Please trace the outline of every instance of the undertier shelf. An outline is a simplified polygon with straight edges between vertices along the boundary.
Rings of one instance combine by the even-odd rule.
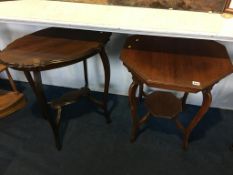
[[[162,118],[171,119],[175,118],[182,110],[182,100],[178,98],[173,94],[169,92],[156,91],[148,95],[145,99],[145,105],[146,107],[153,116]]]
[[[23,108],[26,104],[26,100],[23,94],[18,92],[10,91],[0,90],[0,118],[2,118],[6,117],[11,114]]]

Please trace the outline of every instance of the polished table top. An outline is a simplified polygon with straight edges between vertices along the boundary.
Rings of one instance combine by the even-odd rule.
[[[103,5],[57,1],[29,0],[24,0],[20,1],[12,1],[0,2],[0,22],[10,22],[23,24],[47,26],[52,26],[85,29],[101,31],[107,31],[119,33],[165,36],[175,37],[194,38],[228,41],[233,41],[233,16],[214,13],[199,12],[176,10],[170,10],[150,8]]]
[[[1,62],[7,65],[12,68],[25,71],[38,71],[47,70],[62,67],[83,61],[89,57],[97,54],[109,40],[111,33],[105,32],[98,32],[82,30],[73,29],[55,28],[47,28],[25,36],[16,40],[7,46],[4,51],[0,52],[0,58]]]
[[[196,93],[202,91],[211,87],[223,78],[232,73],[233,73],[233,67],[229,58],[229,56],[225,47],[217,42],[213,41],[193,39],[162,37],[142,36],[133,35],[135,36],[128,37],[121,52],[121,59],[123,63],[136,78],[138,81],[143,83],[150,87],[153,87],[178,91]]]

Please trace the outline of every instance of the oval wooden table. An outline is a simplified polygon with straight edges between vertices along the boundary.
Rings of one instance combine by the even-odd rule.
[[[59,129],[61,118],[62,108],[77,101],[82,96],[87,96],[104,110],[104,114],[108,123],[111,121],[107,108],[107,99],[109,87],[110,75],[110,67],[108,58],[105,52],[104,46],[108,41],[112,33],[104,32],[96,32],[92,31],[58,28],[46,28],[48,29],[41,30],[18,39],[6,47],[0,54],[0,61],[12,68],[18,70],[23,71],[35,94],[42,111],[44,118],[48,120],[53,130],[55,137],[56,145],[58,149],[61,149],[61,143],[59,133]],[[77,63],[79,62],[83,62],[84,68],[85,84],[83,88],[65,94],[60,98],[48,103],[43,90],[41,75],[41,71],[49,70],[66,66]],[[104,82],[104,94],[102,99],[98,100],[90,96],[90,89],[88,88],[87,59],[97,54],[99,54],[103,65],[105,78]],[[50,111],[51,106],[57,113],[55,120],[54,120]],[[32,78],[32,76],[30,72],[34,73]]]

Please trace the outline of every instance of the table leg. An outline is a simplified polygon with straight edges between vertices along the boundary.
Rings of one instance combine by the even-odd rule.
[[[88,74],[87,65],[87,61],[86,58],[83,62],[84,74],[85,82],[85,86],[87,89],[89,84],[88,81]]]
[[[129,100],[131,112],[132,125],[131,132],[131,137],[130,141],[133,142],[136,140],[138,130],[138,126],[137,109],[137,105],[136,92],[139,85],[137,81],[133,80],[132,84],[130,86],[128,94],[129,94]]]
[[[44,118],[48,120],[53,130],[54,135],[57,149],[59,150],[61,149],[61,145],[59,133],[59,126],[54,123],[53,119],[49,113],[49,107],[47,103],[47,100],[44,93],[43,88],[42,82],[41,75],[40,71],[33,71],[34,81],[33,79],[30,73],[31,72],[25,71],[24,73],[35,94],[37,98],[37,100],[41,109],[42,115],[43,113]]]
[[[182,98],[182,111],[184,111],[187,99],[189,93],[185,92],[183,97]]]
[[[143,83],[139,85],[139,99],[141,103],[142,99],[144,87]]]
[[[192,131],[199,122],[203,117],[208,110],[210,106],[212,100],[211,89],[212,88],[209,88],[203,91],[202,92],[203,96],[203,100],[202,105],[197,113],[190,123],[187,128],[186,127],[184,131],[183,148],[187,150],[188,144],[189,137]]]
[[[105,116],[107,123],[111,123],[111,119],[108,111],[108,105],[107,107],[108,99],[109,90],[110,76],[110,66],[108,57],[104,49],[103,48],[100,52],[100,55],[102,62],[104,70],[105,78],[104,92],[103,99],[103,107],[105,115]]]
[[[12,77],[7,67],[5,70],[7,74],[9,82],[10,82],[11,87],[14,92],[17,92],[17,89]]]

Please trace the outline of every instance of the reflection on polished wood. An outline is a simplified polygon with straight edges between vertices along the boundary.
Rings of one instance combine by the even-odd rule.
[[[106,55],[104,47],[111,35],[111,33],[103,32],[98,32],[82,30],[78,30],[57,28],[48,28],[23,37],[15,41],[6,47],[0,55],[0,60],[12,68],[23,71],[35,94],[43,115],[49,122],[53,130],[57,148],[61,149],[61,144],[59,132],[59,128],[61,119],[62,108],[77,101],[82,96],[87,96],[98,105],[102,108],[107,122],[111,122],[107,107],[107,102],[110,77],[110,67],[107,55]],[[68,93],[64,95],[60,98],[48,103],[43,90],[41,71],[58,68],[77,63],[79,62],[83,62],[84,68],[85,87]],[[87,59],[90,58],[98,53],[103,64],[105,77],[104,84],[104,93],[102,99],[98,100],[90,96],[88,85]],[[50,107],[56,111],[55,121],[50,111]],[[32,78],[31,72],[34,74]]]
[[[225,7],[225,8],[224,12],[233,14],[233,1],[231,0],[227,0]]]
[[[48,30],[42,30],[18,39],[12,43],[8,45],[6,49],[0,54],[0,58],[2,62],[6,64],[15,69],[24,70],[29,70],[27,71],[35,70],[39,71],[52,69],[61,66],[69,65],[84,60],[88,57],[94,55],[100,51],[103,46],[108,40],[110,36],[110,33],[102,32],[96,32],[81,30],[77,30],[57,28],[51,28]]]
[[[140,36],[132,36],[127,39],[121,54],[121,58],[124,64],[132,74],[133,78],[133,81],[129,89],[129,97],[132,121],[132,126],[131,141],[135,141],[140,125],[148,120],[149,116],[162,117],[175,120],[176,126],[183,132],[183,148],[187,149],[189,137],[192,131],[204,116],[208,109],[212,101],[211,90],[214,85],[223,78],[233,72],[233,68],[228,54],[224,46],[216,42],[212,41],[185,39],[158,37]],[[178,114],[183,110],[188,94],[189,93],[196,93],[202,91],[203,99],[202,105],[186,128],[178,118]],[[148,109],[148,113],[141,117],[138,117],[137,110],[137,105],[138,101],[136,97],[137,88],[145,84],[150,87],[161,88],[171,90],[184,91],[184,96],[180,99],[168,92],[158,92],[160,91],[145,95],[145,105]]]
[[[126,6],[143,7],[158,8],[162,8],[166,9],[170,8],[178,10],[203,11],[206,12],[210,11],[222,13],[223,11],[227,0],[60,0],[61,1],[73,2],[86,3],[98,4],[111,5],[122,5]],[[55,0],[58,1],[60,1],[59,0]]]

